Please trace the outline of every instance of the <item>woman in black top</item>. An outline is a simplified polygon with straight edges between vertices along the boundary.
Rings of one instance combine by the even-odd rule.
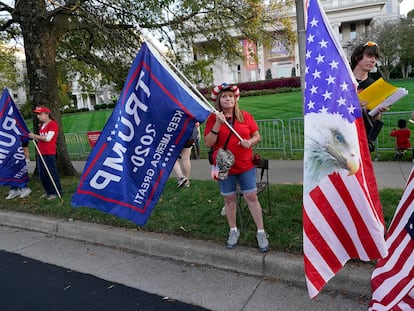
[[[373,78],[369,77],[369,72],[375,68],[378,58],[380,57],[378,45],[374,42],[369,41],[369,42],[358,45],[351,56],[351,68],[358,83],[358,93],[376,81]],[[367,114],[369,112],[365,107],[366,103],[361,102],[363,117],[368,140],[369,148],[371,152],[374,151],[374,143],[382,127],[383,123],[380,119],[382,115],[379,113],[373,117]]]

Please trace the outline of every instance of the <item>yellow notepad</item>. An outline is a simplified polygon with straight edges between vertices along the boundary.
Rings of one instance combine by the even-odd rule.
[[[367,103],[366,108],[370,110],[370,115],[374,115],[377,114],[380,108],[386,108],[390,106],[403,97],[409,93],[406,89],[397,87],[392,85],[381,78],[380,78],[358,94],[360,101]]]

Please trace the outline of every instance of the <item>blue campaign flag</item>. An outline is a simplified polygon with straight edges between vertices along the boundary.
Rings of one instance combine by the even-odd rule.
[[[29,140],[28,135],[29,131],[20,113],[10,95],[7,89],[4,89],[0,102],[0,185],[6,185],[15,186],[20,188],[25,186],[29,182],[28,170],[22,144],[23,141]]]
[[[98,209],[131,221],[139,225],[145,225],[163,190],[174,164],[191,133],[196,122],[202,122],[208,117],[211,109],[187,87],[165,63],[152,47],[144,43],[133,63],[120,98],[87,161],[77,189],[72,199],[72,205],[76,207],[85,206]]]

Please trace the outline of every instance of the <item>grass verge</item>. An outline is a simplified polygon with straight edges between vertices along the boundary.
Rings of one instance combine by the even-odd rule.
[[[176,190],[176,178],[170,178],[165,187],[161,197],[148,222],[144,227],[139,228],[133,223],[91,208],[75,208],[70,205],[71,198],[78,185],[79,177],[61,177],[62,186],[64,190],[62,201],[58,199],[51,201],[39,198],[43,193],[43,189],[38,179],[33,177],[29,185],[34,192],[26,199],[1,200],[0,209],[66,219],[71,219],[126,228],[136,228],[140,231],[160,232],[168,234],[178,235],[188,238],[204,239],[219,242],[224,244],[227,238],[228,228],[226,217],[219,215],[223,205],[223,200],[218,190],[218,186],[215,181],[192,180],[190,187]],[[292,253],[302,253],[302,185],[291,185],[271,184],[270,189],[270,212],[266,210],[266,198],[264,193],[260,194],[262,206],[265,210],[264,217],[265,228],[269,236],[271,249]],[[402,189],[385,189],[380,191],[380,195],[383,206],[384,216],[388,227],[403,191]],[[246,246],[256,247],[255,234],[255,228],[247,209],[242,209],[243,223],[247,225],[241,232],[239,243]],[[8,187],[0,187],[0,197],[6,197],[9,189]]]

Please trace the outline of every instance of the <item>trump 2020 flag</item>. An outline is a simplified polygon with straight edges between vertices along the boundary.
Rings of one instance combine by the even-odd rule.
[[[304,146],[303,243],[305,272],[309,296],[314,298],[323,287],[345,264],[351,258],[370,261],[387,255],[384,236],[384,222],[378,192],[367,142],[361,110],[356,90],[356,83],[344,54],[337,42],[327,19],[317,0],[309,0],[306,36],[306,67],[304,99]]]
[[[20,113],[10,95],[7,89],[4,89],[0,102],[0,185],[6,185],[15,186],[21,188],[25,186],[29,180],[28,170],[26,160],[22,146],[22,142],[29,140],[28,135],[29,131]]]
[[[396,311],[403,310],[414,310],[414,168],[410,174],[405,190],[396,210],[392,221],[386,235],[386,242],[388,249],[388,254],[385,258],[379,259],[374,270],[371,279],[372,291],[372,297],[369,309],[371,311],[387,311],[392,310]]]
[[[203,122],[208,116],[210,111],[200,98],[195,95],[162,60],[152,47],[144,43],[133,63],[120,98],[87,161],[77,189],[72,199],[72,205],[92,207],[131,221],[139,225],[145,225],[159,197],[182,148],[192,132],[196,121]]]

